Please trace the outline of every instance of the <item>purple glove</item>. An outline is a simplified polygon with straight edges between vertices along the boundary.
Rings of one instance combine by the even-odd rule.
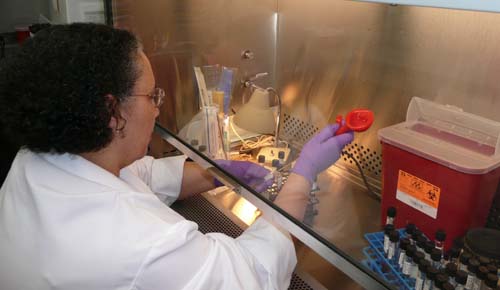
[[[295,165],[292,172],[303,176],[312,183],[313,183],[317,175],[318,174],[335,163],[339,159],[342,150],[344,146],[352,141],[354,137],[353,131],[336,136],[333,136],[340,126],[337,124],[333,124],[327,126],[305,144]]]
[[[214,160],[221,168],[231,174],[237,178],[241,181],[255,189],[257,192],[261,192],[265,190],[273,184],[273,179],[271,178],[266,180],[265,178],[270,172],[269,170],[255,163],[247,161],[220,160],[219,160]],[[223,185],[223,184],[215,178],[214,183],[216,187]]]

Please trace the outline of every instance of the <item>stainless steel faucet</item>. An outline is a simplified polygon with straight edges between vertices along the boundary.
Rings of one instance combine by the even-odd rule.
[[[269,87],[265,89],[265,90],[274,95],[278,102],[277,117],[276,116],[275,131],[275,138],[274,147],[278,148],[279,146],[280,121],[282,103],[281,102],[281,98],[277,91],[273,88]],[[268,72],[261,72],[263,73],[258,73],[254,75],[242,80],[241,82],[243,86],[243,87],[248,88],[255,89],[259,89],[263,90],[264,89],[254,84],[254,81],[258,79],[269,75]]]

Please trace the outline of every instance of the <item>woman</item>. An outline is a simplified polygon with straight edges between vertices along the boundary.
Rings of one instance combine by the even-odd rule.
[[[278,229],[263,218],[259,219],[237,239],[215,233],[204,235],[199,232],[195,223],[185,220],[167,206],[172,202],[214,187],[213,178],[194,163],[185,162],[185,157],[155,159],[145,156],[164,93],[156,87],[151,66],[135,37],[128,32],[94,24],[73,24],[46,28],[25,44],[18,55],[0,67],[0,109],[6,131],[21,146],[0,192],[0,289],[5,290],[38,289],[286,289],[296,262],[293,246],[287,233]],[[304,199],[316,174],[332,164],[338,157],[343,146],[352,140],[352,133],[332,137],[337,128],[333,126],[325,129],[306,145],[276,203],[299,218],[302,213],[294,208],[295,201]],[[262,177],[262,172],[255,164],[230,162],[222,165],[243,179]]]

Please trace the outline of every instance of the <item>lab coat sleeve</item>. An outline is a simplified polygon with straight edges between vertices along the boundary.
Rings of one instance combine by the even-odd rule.
[[[183,229],[177,230],[176,238],[182,237],[182,243],[177,242],[176,249],[172,250],[172,238],[165,238],[154,245],[144,262],[135,280],[135,290],[169,289],[201,290],[210,289],[232,290],[239,289],[287,289],[296,263],[296,258],[292,242],[289,238],[266,221],[260,218],[239,237],[235,239],[220,233],[212,233],[204,235],[198,231],[196,224],[187,221],[183,222]]]
[[[173,203],[179,196],[181,188],[184,165],[186,156],[182,155],[181,156],[169,157],[156,159],[150,156],[146,156],[141,159],[136,161],[126,168],[143,180],[162,201],[169,205]]]

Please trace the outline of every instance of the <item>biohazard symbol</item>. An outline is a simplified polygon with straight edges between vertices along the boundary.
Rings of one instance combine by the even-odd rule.
[[[434,201],[432,202],[436,201],[437,197],[436,193],[432,190],[429,190],[427,193],[427,198],[432,201]]]

